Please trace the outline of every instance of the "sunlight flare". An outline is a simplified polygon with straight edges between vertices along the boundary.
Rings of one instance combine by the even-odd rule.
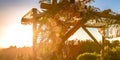
[[[28,46],[32,46],[32,26],[31,25],[27,25],[27,26],[17,24],[13,24],[13,25],[7,28],[4,32],[3,38],[2,41],[3,47],[7,48],[8,47],[12,45],[12,46],[21,47]]]

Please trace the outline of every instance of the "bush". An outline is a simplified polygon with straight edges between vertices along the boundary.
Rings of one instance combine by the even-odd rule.
[[[109,46],[106,50],[105,48],[105,60],[120,60],[120,47],[118,46],[116,47],[114,47],[110,49]],[[107,53],[106,51],[107,49]]]
[[[99,56],[100,57],[98,54],[94,53],[85,53],[78,55],[77,60],[99,60]]]
[[[85,41],[81,41],[81,45],[79,54],[82,54],[86,52],[90,53],[94,52],[99,53],[101,49],[100,46],[93,41],[91,40],[87,40]]]

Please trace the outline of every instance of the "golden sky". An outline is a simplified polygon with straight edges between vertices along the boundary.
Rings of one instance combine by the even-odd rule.
[[[21,19],[30,9],[35,8],[39,8],[39,0],[33,0],[35,1],[31,0],[27,0],[29,1],[23,0],[0,0],[0,47],[9,47],[11,45],[17,45],[17,47],[30,46],[32,46],[32,27],[31,25],[25,26],[26,25],[21,25]]]

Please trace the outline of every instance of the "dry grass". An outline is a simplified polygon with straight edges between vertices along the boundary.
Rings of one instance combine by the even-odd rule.
[[[1,49],[0,52],[0,60],[24,60],[22,59],[27,60],[31,60],[32,58],[32,48],[31,47],[27,47],[19,48],[11,47],[13,48]]]

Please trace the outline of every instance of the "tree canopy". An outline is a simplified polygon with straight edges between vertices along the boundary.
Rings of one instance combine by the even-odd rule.
[[[120,14],[118,14],[114,12],[110,9],[109,9],[102,11],[98,8],[93,6],[91,6],[89,5],[88,7],[87,3],[89,3],[95,0],[52,0],[54,1],[48,0],[40,0],[40,6],[43,10],[43,13],[39,15],[42,15],[42,17],[41,16],[39,17],[38,18],[39,21],[42,21],[39,19],[43,18],[43,17],[47,19],[47,18],[50,19],[49,18],[53,20],[57,23],[57,26],[59,26],[61,30],[60,30],[61,32],[60,37],[62,37],[64,41],[64,38],[65,38],[66,41],[68,39],[64,37],[67,37],[67,34],[69,39],[70,36],[69,35],[71,35],[66,33],[71,31],[69,30],[73,30],[71,29],[73,28],[77,25],[81,25],[80,24],[83,26],[92,26],[90,25],[95,26],[96,24],[101,25],[105,25],[106,30],[104,31],[106,31],[106,35],[104,35],[108,38],[120,36],[119,35],[120,31],[119,33],[120,27],[119,29],[120,24],[119,26],[120,20]],[[44,21],[49,21],[49,20],[41,19]],[[113,29],[110,28],[114,28],[114,32],[113,34]],[[72,34],[75,32],[71,33]],[[117,34],[114,34],[115,33]]]

